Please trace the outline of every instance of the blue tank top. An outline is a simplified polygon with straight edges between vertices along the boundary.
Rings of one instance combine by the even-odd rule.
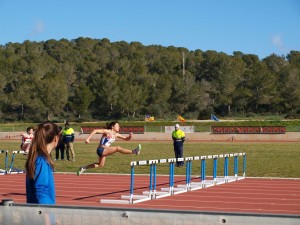
[[[113,135],[111,136],[102,136],[101,141],[100,139],[100,144],[108,147],[115,141],[115,136]]]

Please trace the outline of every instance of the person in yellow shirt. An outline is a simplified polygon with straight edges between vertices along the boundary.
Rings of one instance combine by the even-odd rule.
[[[183,156],[183,144],[185,140],[185,134],[180,128],[179,124],[177,124],[175,125],[175,129],[172,133],[172,135],[174,150],[176,159],[184,157]],[[183,161],[181,162],[176,162],[176,166],[179,167],[183,167],[184,163]]]
[[[62,133],[63,139],[63,140],[65,147],[67,158],[68,162],[70,159],[70,154],[71,152],[72,161],[75,161],[75,154],[73,145],[74,139],[74,132],[73,128],[71,128],[69,123],[67,121],[65,124],[65,127]]]

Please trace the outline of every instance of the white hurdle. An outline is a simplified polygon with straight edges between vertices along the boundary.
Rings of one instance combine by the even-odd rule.
[[[25,152],[26,151],[14,151],[13,150],[12,155],[10,166],[8,171],[6,172],[9,174],[16,174],[25,173],[25,171],[20,169],[16,168],[13,167],[15,156],[17,154],[23,154],[24,156]]]
[[[170,193],[168,194],[170,195],[174,195],[182,193],[187,192],[187,189],[184,187],[179,187],[181,186],[174,187],[174,181],[175,169],[175,165],[177,161],[179,162],[183,162],[184,160],[184,158],[177,158],[179,159],[173,158],[169,158],[171,159],[167,159],[167,162],[169,162],[169,187],[163,188],[161,188],[161,191]]]
[[[175,158],[154,160],[150,160],[134,161],[130,163],[131,169],[130,195],[122,195],[121,200],[109,199],[101,199],[100,202],[103,203],[128,204],[132,204],[150,200],[178,194],[210,187],[212,186],[224,184],[235,181],[240,180],[245,178],[246,166],[246,153],[235,153],[233,154],[222,154],[218,155],[198,156],[182,158]],[[149,164],[150,168],[150,174],[149,191],[145,191],[140,195],[134,194],[134,166],[144,166]],[[169,187],[165,187],[161,188],[161,192],[156,190],[156,168],[157,164],[162,164],[164,163],[169,163]],[[180,184],[175,187],[174,184],[174,179],[175,163],[178,161],[186,161],[186,184]],[[192,170],[192,161],[201,161],[201,174],[199,182],[191,182]],[[213,174],[211,180],[206,180],[206,159],[213,159]],[[217,176],[218,164],[218,159],[224,159],[224,177]],[[243,176],[238,176],[238,156],[243,156]],[[229,171],[228,166],[229,162],[229,158],[234,158],[234,167],[233,176],[229,176]]]

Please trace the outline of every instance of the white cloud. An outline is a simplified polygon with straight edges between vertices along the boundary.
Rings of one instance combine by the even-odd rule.
[[[283,39],[280,34],[276,34],[278,35],[274,35],[271,40],[273,45],[281,52],[279,53],[285,54],[289,52],[289,51],[285,45]]]
[[[31,35],[31,36],[35,36],[43,32],[44,30],[44,25],[43,21],[39,20],[36,20],[36,21],[32,30]]]
[[[272,41],[273,45],[274,45],[278,48],[282,48],[283,46],[283,42],[281,36],[282,35],[276,35],[272,37]]]

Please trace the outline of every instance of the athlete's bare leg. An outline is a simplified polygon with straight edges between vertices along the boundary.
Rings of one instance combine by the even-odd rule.
[[[117,146],[113,147],[106,147],[103,152],[102,155],[103,156],[107,156],[113,154],[117,152],[119,152],[123,154],[133,154],[133,150],[128,150],[130,149],[121,148],[120,146]]]
[[[87,169],[95,168],[100,167],[104,167],[105,163],[105,160],[106,156],[113,154],[117,152],[119,152],[123,154],[136,154],[136,155],[140,154],[141,146],[139,143],[138,147],[133,150],[126,149],[119,147],[121,146],[111,147],[107,147],[104,149],[101,157],[99,157],[99,162],[97,163],[93,163],[85,167],[81,167],[77,172],[77,174],[78,176],[84,172]]]
[[[22,146],[22,150],[27,154],[29,152],[30,144],[29,143],[25,144],[25,142]]]
[[[99,161],[97,164],[96,162],[89,165],[84,168],[88,169],[94,168],[103,167],[105,163],[105,158],[107,157],[99,157]]]

